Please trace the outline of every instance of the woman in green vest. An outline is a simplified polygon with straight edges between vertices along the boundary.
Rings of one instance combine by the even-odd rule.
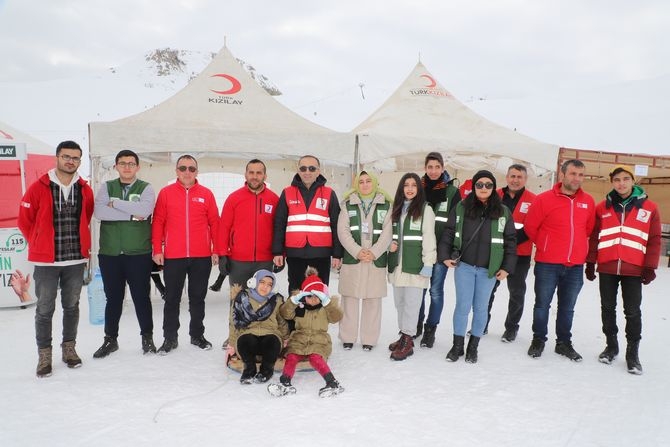
[[[377,344],[381,328],[382,300],[387,294],[386,272],[387,264],[387,252],[392,236],[391,226],[390,197],[379,186],[377,177],[371,172],[361,171],[354,181],[354,187],[344,196],[338,221],[338,237],[345,251],[339,278],[338,292],[341,293],[344,316],[339,325],[339,336],[345,350],[350,350],[359,338],[364,351],[370,351]]]
[[[438,260],[455,269],[456,301],[453,318],[454,337],[453,346],[447,355],[447,361],[456,361],[465,354],[467,363],[476,363],[478,358],[478,344],[488,320],[488,301],[496,280],[502,281],[513,271],[516,261],[516,233],[509,209],[502,204],[500,196],[496,192],[496,179],[490,171],[480,170],[472,178],[474,190],[452,210],[438,248]],[[473,313],[471,334],[466,353],[464,353],[464,337],[467,329],[468,319],[471,309]]]
[[[393,233],[388,262],[389,280],[393,286],[394,301],[398,315],[400,338],[389,345],[392,360],[403,360],[413,354],[413,338],[417,330],[417,322],[424,289],[428,287],[433,265],[436,261],[435,215],[431,207],[426,204],[425,195],[419,176],[414,173],[407,173],[401,178],[395,195],[391,217]]]

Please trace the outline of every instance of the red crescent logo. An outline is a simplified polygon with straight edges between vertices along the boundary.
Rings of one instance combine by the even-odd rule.
[[[0,129],[0,134],[1,134],[5,137],[3,138],[9,139],[13,139],[12,135],[9,134],[1,130]]]
[[[217,90],[209,89],[213,92],[222,95],[231,95],[236,93],[241,90],[241,83],[237,79],[232,76],[227,74],[219,73],[220,74],[215,74],[210,77],[221,77],[226,79],[231,82],[232,85],[230,89],[226,90]]]
[[[425,85],[427,86],[425,87],[432,88],[436,86],[436,81],[429,75],[424,75],[426,74],[419,76],[425,78],[429,81],[429,84]]]

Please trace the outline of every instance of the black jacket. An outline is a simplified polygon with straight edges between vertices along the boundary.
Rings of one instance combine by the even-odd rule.
[[[333,243],[332,247],[311,247],[308,242],[303,248],[285,248],[285,234],[288,216],[288,208],[284,191],[282,191],[277,206],[274,223],[274,231],[272,249],[272,253],[276,256],[284,254],[288,257],[308,259],[313,258],[324,258],[326,257],[343,258],[343,249],[339,241],[337,234],[337,224],[340,211],[340,207],[338,199],[334,190],[331,194],[328,210]],[[314,197],[317,188],[326,184],[327,179],[320,174],[308,190],[297,173],[293,179],[291,186],[297,186],[307,209]]]

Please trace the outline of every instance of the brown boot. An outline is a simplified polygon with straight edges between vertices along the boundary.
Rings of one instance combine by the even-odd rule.
[[[405,360],[409,356],[413,355],[413,337],[402,333],[399,344],[395,350],[391,353],[390,358],[397,361]]]
[[[64,363],[66,363],[69,368],[77,368],[81,366],[82,362],[75,349],[76,342],[73,340],[71,341],[64,342],[61,344],[62,350],[62,359]]]
[[[402,333],[399,333],[400,337],[395,341],[390,344],[389,343],[388,349],[389,347],[389,351],[395,351],[398,347],[402,339]]]
[[[52,375],[52,347],[50,346],[45,348],[38,348],[38,364],[36,370],[36,374],[38,378],[48,377]]]

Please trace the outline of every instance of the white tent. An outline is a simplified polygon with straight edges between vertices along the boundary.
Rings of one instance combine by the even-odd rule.
[[[286,108],[260,87],[235,59],[225,46],[206,68],[183,89],[166,101],[147,111],[112,122],[93,122],[89,124],[90,149],[93,181],[97,183],[105,179],[116,153],[122,149],[134,149],[144,161],[141,176],[159,186],[174,176],[174,163],[180,154],[193,153],[198,159],[201,173],[225,171],[243,173],[246,162],[255,156],[269,162],[269,180],[279,187],[285,186],[295,172],[295,158],[308,153],[316,155],[325,162],[324,174],[328,176],[333,187],[344,189],[350,181],[349,169],[353,160],[354,143],[352,135],[333,131],[310,122]]]
[[[353,130],[357,137],[357,162],[361,165],[375,168],[386,175],[386,188],[391,188],[389,173],[418,172],[423,171],[424,157],[428,152],[435,151],[442,153],[449,173],[463,180],[479,169],[489,169],[501,180],[509,165],[513,163],[523,163],[528,169],[533,188],[545,187],[550,184],[557,165],[558,146],[543,143],[491,122],[472,111],[441,86],[420,61],[407,78],[382,106]]]

